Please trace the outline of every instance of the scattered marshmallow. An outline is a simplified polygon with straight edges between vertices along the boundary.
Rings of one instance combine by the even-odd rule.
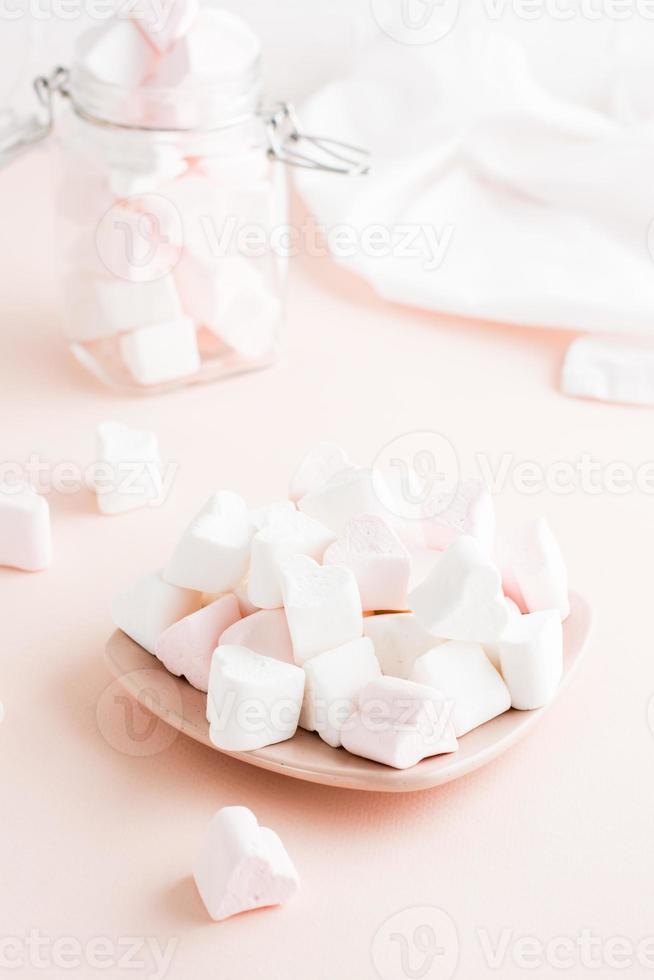
[[[164,578],[173,584],[203,592],[216,593],[228,592],[238,586],[247,571],[252,533],[252,529],[247,506],[238,495],[230,491],[222,491],[212,496],[185,531],[164,571]]]
[[[258,610],[240,619],[224,632],[220,638],[220,645],[242,646],[258,654],[288,663],[294,664],[293,650],[286,615],[283,609]]]
[[[617,403],[649,406],[654,405],[654,348],[649,337],[619,337],[591,335],[574,340],[566,353],[561,378],[561,390],[564,395]]]
[[[496,521],[493,500],[485,486],[478,479],[470,479],[461,482],[448,506],[440,513],[423,521],[426,547],[433,549],[443,551],[461,535],[474,536],[489,554],[493,552],[496,530]]]
[[[557,609],[524,615],[510,624],[500,640],[500,658],[503,676],[511,694],[511,704],[515,709],[528,710],[542,707],[554,697],[561,681],[563,669],[563,641],[561,619]]]
[[[373,515],[361,515],[348,522],[340,539],[328,548],[324,556],[324,564],[345,565],[352,570],[357,581],[364,610],[405,610],[407,606],[407,593],[411,571],[411,561],[409,553],[390,526],[380,517]]]
[[[165,16],[161,7],[158,12],[150,0],[135,0],[130,9],[130,15],[133,21],[142,32],[144,36],[156,49],[160,55],[165,54],[174,43],[186,35],[192,27],[198,15],[200,9],[198,0],[176,0],[167,6]]]
[[[159,573],[144,576],[130,588],[114,598],[112,605],[112,617],[114,624],[149,652],[154,654],[159,637],[173,624],[201,609],[201,595],[197,592],[178,587],[165,581]]]
[[[229,806],[218,811],[211,820],[205,840],[194,866],[194,879],[203,902],[211,918],[218,921],[248,910],[283,904],[295,895],[299,887],[299,877],[278,835],[268,828],[259,826],[255,815],[245,806]]]
[[[290,499],[297,502],[303,497],[323,488],[331,479],[343,470],[351,468],[351,464],[345,451],[335,443],[326,441],[319,443],[308,452],[302,460],[291,478],[289,493]]]
[[[356,581],[350,569],[339,566],[320,566],[308,556],[298,555],[287,559],[280,568],[284,604],[293,646],[295,662],[302,665],[313,656],[346,643],[362,636],[363,622],[361,603]]]
[[[336,535],[340,536],[349,520],[362,514],[379,514],[384,517],[384,507],[376,491],[372,470],[351,466],[332,475],[322,487],[311,491],[298,500],[298,506],[300,510],[329,527]]]
[[[500,543],[500,558],[505,593],[516,602],[522,612],[536,612],[557,608],[564,620],[570,611],[567,568],[559,545],[546,519],[541,517],[527,524],[513,533],[509,538]]]
[[[326,651],[312,658],[304,664],[306,679],[303,707],[299,725],[310,731],[317,731],[321,738],[334,748],[341,745],[341,728],[354,709],[354,698],[363,687],[381,676],[381,670],[370,639],[363,637],[335,649]]]
[[[428,687],[401,679],[385,677],[369,683],[360,691],[356,701],[356,709],[341,728],[342,746],[353,754],[399,769],[410,768],[425,758],[441,754],[455,752],[459,746],[448,717],[448,706],[440,693]]]
[[[92,482],[100,512],[109,515],[121,514],[161,499],[162,487],[161,459],[156,435],[152,431],[132,429],[123,423],[103,422],[96,428],[96,462],[93,469]]]
[[[215,650],[211,665],[207,709],[211,740],[217,747],[227,751],[247,751],[254,750],[292,738],[297,729],[302,704],[305,681],[304,671],[300,667],[257,654],[245,647],[222,645]]]
[[[326,549],[334,540],[334,535],[328,528],[299,511],[280,510],[277,515],[269,514],[267,524],[253,537],[248,587],[248,597],[257,607],[270,609],[282,606],[283,600],[280,578],[280,568],[283,562],[292,555],[306,555],[321,562]]]
[[[408,679],[416,659],[420,656],[444,641],[430,634],[413,613],[386,613],[363,617],[363,634],[371,639],[383,674],[404,679]]]
[[[202,692],[207,693],[212,656],[222,635],[240,620],[240,611],[235,595],[225,595],[174,624],[162,633],[155,646],[155,655],[174,676],[185,676],[191,685]]]
[[[186,317],[180,317],[170,321],[142,327],[129,334],[122,335],[119,342],[121,357],[135,381],[141,386],[149,386],[187,377],[197,373],[200,367],[200,359],[193,321]]]
[[[438,563],[422,584],[413,590],[409,598],[410,606],[426,628],[436,636],[454,640],[493,644],[497,642],[508,622],[508,613],[504,599],[501,576],[482,546],[472,537],[462,536],[449,546]]]
[[[509,709],[511,705],[511,696],[506,685],[487,657],[481,645],[474,643],[450,641],[425,654],[416,660],[411,675],[411,680],[435,689],[443,695],[450,705],[452,722],[456,736],[460,737]]]
[[[26,483],[14,484],[0,483],[0,565],[12,567],[27,571],[41,571],[52,563],[52,542],[49,507],[45,497],[38,495],[32,486]]]

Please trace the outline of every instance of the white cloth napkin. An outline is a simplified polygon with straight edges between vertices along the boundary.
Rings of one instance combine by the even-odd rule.
[[[515,324],[625,333],[654,332],[654,263],[647,240],[654,244],[650,223],[654,218],[654,51],[641,52],[637,24],[591,66],[593,99],[583,102],[538,79],[519,41],[494,32],[453,34],[434,45],[411,46],[377,38],[346,79],[335,81],[315,94],[302,109],[301,118],[307,131],[336,136],[372,148],[375,173],[358,179],[297,171],[297,185],[320,223],[329,229],[342,224],[354,230],[359,244],[352,255],[336,254],[337,260],[350,267],[389,300],[443,312]],[[391,230],[413,226],[422,255],[401,255],[401,233],[384,256],[361,246],[366,228],[382,224]],[[442,254],[436,254],[419,228],[434,228]]]

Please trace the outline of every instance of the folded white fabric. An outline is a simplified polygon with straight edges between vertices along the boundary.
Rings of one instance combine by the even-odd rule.
[[[298,187],[323,227],[345,224],[364,242],[367,227],[397,230],[397,237],[384,254],[360,246],[354,255],[334,252],[336,259],[367,280],[384,298],[422,308],[516,324],[617,332],[651,332],[654,319],[654,271],[647,247],[647,229],[654,215],[654,145],[651,53],[643,43],[651,25],[634,10],[628,24],[606,16],[593,24],[577,12],[576,24],[586,34],[575,47],[574,23],[540,46],[549,56],[538,61],[538,38],[548,18],[526,24],[522,41],[508,36],[508,28],[478,15],[476,26],[458,24],[436,44],[401,44],[379,31],[347,76],[324,87],[301,108],[307,131],[330,131],[372,150],[375,172],[363,179],[337,184],[307,170],[294,173]],[[548,57],[569,42],[568,56]],[[414,254],[400,253],[402,241]]]
[[[619,403],[650,406],[654,404],[654,343],[645,337],[591,336],[580,337],[573,342],[566,354],[561,375],[561,391],[565,395]]]

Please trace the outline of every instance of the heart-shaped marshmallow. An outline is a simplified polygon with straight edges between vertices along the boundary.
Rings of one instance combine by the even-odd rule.
[[[165,581],[160,574],[154,573],[141,578],[129,589],[115,597],[112,604],[112,616],[114,624],[149,652],[154,654],[159,637],[173,624],[201,609],[201,593],[178,587]]]
[[[192,27],[198,15],[200,7],[198,0],[174,0],[168,4],[157,6],[149,0],[135,0],[131,8],[131,18],[143,35],[155,48],[161,54],[165,54],[175,42],[186,35]]]
[[[362,515],[349,520],[340,539],[328,548],[324,556],[324,563],[348,566],[353,571],[359,588],[363,611],[386,610],[403,610],[407,608],[407,592],[411,570],[411,561],[409,553],[393,530],[384,519],[375,515]]]
[[[378,514],[385,517],[386,509],[376,489],[376,481],[371,470],[354,466],[350,466],[333,475],[323,486],[304,495],[298,502],[299,509],[328,527],[338,536],[342,534],[348,521],[362,514]]]
[[[193,687],[206,693],[208,688],[211,660],[221,636],[234,624],[240,620],[240,612],[238,602],[234,595],[226,595],[172,625],[159,637],[155,646],[155,655],[174,676],[184,675]]]
[[[27,571],[39,571],[49,566],[52,560],[52,542],[49,507],[46,499],[36,493],[32,486],[26,483],[14,484],[0,483],[0,565],[12,567]]]
[[[428,517],[422,522],[426,546],[431,549],[443,551],[461,535],[468,535],[476,538],[491,554],[494,545],[496,529],[496,521],[493,501],[488,489],[478,480],[473,478],[460,483],[452,499],[443,511],[432,517]]]
[[[294,662],[292,645],[286,615],[283,609],[273,609],[271,610],[260,610],[242,618],[227,629],[220,638],[219,645],[242,646],[260,655],[293,664]]]
[[[498,544],[505,593],[516,602],[522,612],[535,612],[558,608],[562,621],[570,614],[567,567],[559,545],[546,519],[541,517],[521,527],[508,538]]]
[[[408,679],[415,661],[420,656],[444,641],[430,634],[413,613],[386,613],[378,615],[364,617],[363,626],[364,635],[372,640],[376,656],[384,675]]]
[[[219,810],[211,820],[205,840],[194,866],[194,878],[200,895],[211,918],[218,921],[247,910],[283,904],[297,892],[299,885],[298,875],[278,835],[268,828],[260,827],[255,816],[247,807],[231,806]]]
[[[322,560],[325,550],[334,540],[335,536],[327,527],[297,510],[290,512],[283,511],[270,517],[266,526],[256,533],[252,541],[251,560],[248,582],[248,596],[251,602],[260,608],[272,609],[280,607],[283,603],[279,568],[284,561],[294,555],[307,555],[318,561]]]
[[[292,476],[289,489],[289,496],[291,500],[298,501],[304,496],[322,488],[338,473],[352,466],[345,451],[336,443],[324,441],[312,448],[303,459]]]
[[[96,493],[98,508],[102,514],[119,514],[144,506],[161,499],[162,491],[161,461],[156,434],[150,431],[132,429],[121,423],[105,422],[98,425],[96,432],[97,455],[93,475],[93,488]]]
[[[340,566],[320,566],[308,556],[298,555],[286,560],[280,568],[284,604],[293,646],[295,662],[302,665],[313,656],[358,638],[362,635],[363,620],[360,596],[354,576],[350,569]]]
[[[456,736],[461,737],[470,731],[509,709],[511,705],[511,698],[508,688],[485,654],[481,644],[452,641],[442,645],[418,658],[414,665],[411,675],[413,681],[433,688],[445,697],[451,708],[451,719]]]
[[[210,593],[222,593],[231,591],[238,586],[247,571],[252,533],[248,510],[243,500],[236,494],[230,491],[223,491],[214,495],[194,519],[180,540],[164,572],[164,576],[167,581],[182,587]]]
[[[500,573],[492,563],[485,549],[473,537],[463,536],[450,545],[427,578],[410,594],[409,604],[427,630],[437,636],[448,639],[491,644],[498,641],[508,621],[508,611],[504,599]]]
[[[511,694],[511,702],[514,709],[529,710],[544,706],[553,698],[560,684],[563,668],[563,642],[561,620],[559,610],[549,610],[520,616],[511,623],[501,638],[499,646],[502,674]]]

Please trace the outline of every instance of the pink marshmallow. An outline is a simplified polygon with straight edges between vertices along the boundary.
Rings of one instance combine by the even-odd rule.
[[[240,612],[238,602],[234,595],[225,595],[199,610],[173,624],[159,638],[155,646],[155,655],[174,676],[184,675],[193,687],[206,693],[208,689],[211,660],[214,651],[218,645],[221,635],[240,620]]]
[[[199,12],[199,5],[198,0],[175,0],[170,4],[166,5],[166,15],[158,14],[151,0],[136,0],[131,9],[131,18],[145,37],[155,48],[160,54],[164,54],[171,48],[174,43],[186,35],[194,24]]]
[[[294,663],[292,644],[285,612],[282,608],[258,611],[239,620],[227,628],[220,638],[219,645],[232,645],[245,647],[255,653],[288,663]]]
[[[509,538],[499,542],[498,548],[504,593],[515,602],[523,613],[529,613],[557,609],[564,620],[570,612],[567,569],[560,547],[546,519],[541,517],[528,523],[513,533]]]
[[[462,535],[474,536],[489,552],[493,548],[496,524],[493,501],[489,492],[479,480],[472,478],[461,482],[450,505],[436,516],[427,518],[422,522],[426,546],[431,549],[443,551],[455,540]]]
[[[211,821],[205,841],[194,867],[194,877],[200,895],[211,918],[218,921],[247,910],[281,904],[289,900],[299,889],[299,877],[278,835],[268,828],[259,826],[255,815],[247,808],[240,806],[229,806],[218,811]]]
[[[341,731],[342,746],[350,753],[399,769],[410,768],[426,757],[457,751],[458,744],[449,719],[450,707],[438,691],[413,682],[391,677],[383,677],[366,685],[359,693],[354,712],[345,723]]]
[[[363,611],[386,610],[406,610],[408,606],[407,592],[411,570],[411,562],[409,553],[393,530],[383,518],[373,515],[362,515],[349,520],[340,539],[328,547],[324,555],[324,564],[345,565],[353,571],[360,592]]]
[[[38,571],[50,566],[52,559],[52,546],[49,507],[45,498],[41,496],[27,483],[13,485],[0,483],[0,565],[13,567],[28,571]]]

